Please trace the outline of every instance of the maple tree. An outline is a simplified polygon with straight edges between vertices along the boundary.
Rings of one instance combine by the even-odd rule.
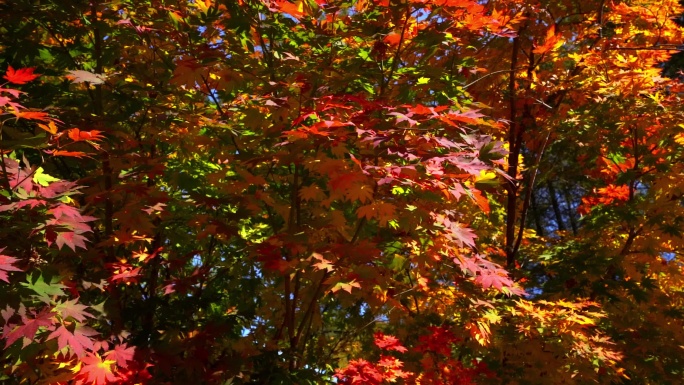
[[[684,35],[675,18],[683,11],[676,1],[527,1],[425,0],[53,1],[0,2],[0,235],[2,383],[78,384],[247,383],[290,384],[650,383],[679,383],[684,378],[682,312],[682,156],[684,149],[680,81],[668,59],[676,53]]]

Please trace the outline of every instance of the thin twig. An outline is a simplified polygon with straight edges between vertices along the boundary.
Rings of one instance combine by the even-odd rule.
[[[483,79],[496,74],[503,73],[511,73],[520,70],[526,69],[528,67],[517,67],[517,68],[502,70],[495,71],[484,75],[481,77],[467,84],[461,88],[466,89],[471,86]]]

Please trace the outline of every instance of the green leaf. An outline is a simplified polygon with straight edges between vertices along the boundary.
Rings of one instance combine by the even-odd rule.
[[[395,255],[392,260],[389,267],[393,270],[395,271],[399,271],[403,269],[405,264],[406,258],[400,255]]]
[[[49,185],[50,183],[59,181],[59,179],[44,173],[44,169],[41,167],[39,167],[34,174],[33,179],[34,182],[40,184],[40,185],[45,187]]]
[[[34,297],[45,303],[50,303],[52,296],[63,296],[64,294],[63,290],[67,287],[61,284],[60,285],[61,278],[57,276],[51,278],[50,282],[46,282],[44,276],[40,275],[40,273],[35,273],[28,277],[28,283],[21,283],[21,285],[36,293]]]

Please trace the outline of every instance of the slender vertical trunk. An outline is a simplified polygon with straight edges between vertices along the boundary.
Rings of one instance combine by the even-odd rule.
[[[508,137],[509,151],[507,173],[510,179],[507,191],[506,218],[506,243],[507,267],[511,268],[515,266],[515,255],[514,251],[517,197],[517,178],[519,149],[517,145],[520,133],[520,129],[517,115],[516,78],[515,71],[518,61],[518,54],[520,46],[520,36],[513,38],[513,43],[510,66],[511,70],[509,82],[509,110],[510,114],[509,119],[510,123]]]
[[[548,181],[547,186],[552,206],[557,223],[557,227],[559,231],[564,231],[566,228],[563,220],[562,215],[557,197],[556,193],[557,194],[552,182]]]
[[[567,186],[563,189],[563,193],[565,201],[567,208],[567,213],[573,234],[573,235],[577,235],[578,229],[577,222],[575,218],[575,214],[573,211],[572,206],[572,202],[570,198],[571,194],[570,196],[569,188]]]
[[[105,217],[104,221],[105,231],[105,237],[110,236],[113,231],[113,203],[108,193],[112,186],[112,171],[110,163],[109,154],[107,151],[102,151],[102,168],[104,183],[104,187],[107,192],[105,195]],[[95,72],[99,74],[103,74],[102,47],[102,37],[99,28],[98,11],[99,1],[92,1],[90,12],[91,23],[93,27],[94,52],[95,64]],[[93,108],[96,119],[97,129],[101,131],[108,132],[104,127],[103,89],[101,84],[96,84],[93,97]],[[109,258],[114,258],[110,254]]]
[[[536,195],[534,191],[531,194],[531,206],[533,218],[535,226],[537,232],[540,236],[544,236],[545,234],[544,228],[543,228],[539,214],[539,211],[536,199]]]

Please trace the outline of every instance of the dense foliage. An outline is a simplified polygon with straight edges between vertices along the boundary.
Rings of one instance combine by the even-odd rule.
[[[550,384],[573,383],[675,384],[684,382],[684,255],[684,120],[677,64],[665,64],[684,40],[675,19],[683,11],[674,0],[589,1],[365,0],[147,0],[18,0],[0,3],[0,281],[1,383],[42,384],[384,384]]]

